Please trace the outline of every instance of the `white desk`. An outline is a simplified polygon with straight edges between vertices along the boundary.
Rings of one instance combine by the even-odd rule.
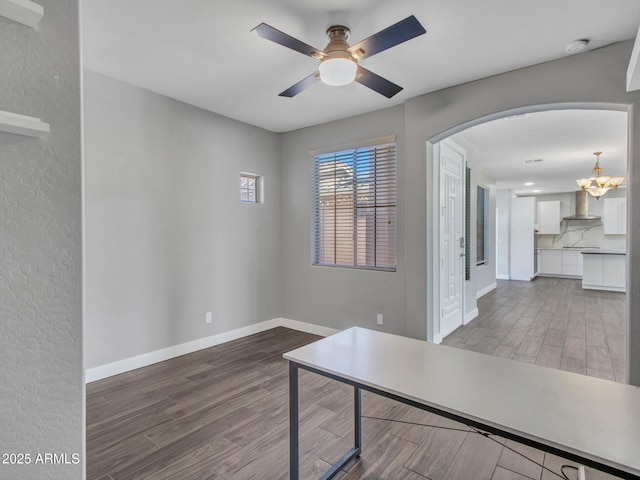
[[[354,386],[355,409],[354,416],[355,434],[354,447],[321,478],[330,479],[347,463],[361,454],[360,390],[364,389],[462,422],[470,425],[627,479],[640,479],[640,388],[576,374],[504,359],[355,327],[284,354],[284,358],[289,360],[290,388],[291,480],[298,480],[298,369],[302,368]]]

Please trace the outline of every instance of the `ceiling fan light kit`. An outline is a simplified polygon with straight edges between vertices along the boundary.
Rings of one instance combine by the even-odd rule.
[[[325,84],[333,86],[342,86],[353,82],[356,76],[357,68],[357,64],[351,59],[337,57],[339,58],[329,58],[322,61],[319,66],[319,72],[320,78]]]
[[[425,29],[414,16],[410,16],[354,45],[349,47],[348,41],[351,32],[347,27],[340,25],[330,26],[326,32],[329,38],[329,42],[324,51],[319,50],[264,23],[260,24],[252,30],[261,37],[321,61],[318,70],[278,95],[285,97],[293,97],[313,85],[319,80],[326,84],[334,86],[343,86],[355,81],[389,98],[401,91],[401,87],[359,65],[359,61],[425,33]]]

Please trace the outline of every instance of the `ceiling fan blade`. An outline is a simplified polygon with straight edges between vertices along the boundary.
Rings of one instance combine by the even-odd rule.
[[[412,15],[389,27],[349,47],[348,50],[352,54],[360,49],[364,52],[356,58],[360,60],[371,56],[418,36],[426,33],[425,29],[416,18]]]
[[[319,81],[319,72],[315,72],[286,90],[279,94],[279,96],[291,98],[300,93],[304,90],[310,87]]]
[[[358,68],[355,81],[383,95],[389,99],[401,91],[403,88],[384,78],[358,65]]]
[[[323,58],[325,53],[287,34],[276,29],[265,23],[262,23],[251,30],[261,37],[306,55],[319,59]]]

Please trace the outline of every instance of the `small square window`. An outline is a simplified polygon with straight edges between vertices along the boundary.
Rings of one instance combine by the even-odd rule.
[[[261,203],[261,189],[262,177],[257,175],[246,173],[240,173],[240,201],[247,203]]]

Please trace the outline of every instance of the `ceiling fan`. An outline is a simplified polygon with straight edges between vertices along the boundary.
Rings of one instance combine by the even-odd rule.
[[[264,23],[260,24],[252,30],[261,37],[321,61],[318,70],[278,95],[285,97],[292,97],[320,81],[330,85],[338,86],[347,84],[355,81],[389,98],[401,91],[401,87],[359,65],[359,61],[374,55],[427,32],[417,19],[413,15],[351,46],[347,42],[351,31],[347,27],[340,25],[335,25],[328,28],[326,32],[330,40],[324,50],[319,50]]]

